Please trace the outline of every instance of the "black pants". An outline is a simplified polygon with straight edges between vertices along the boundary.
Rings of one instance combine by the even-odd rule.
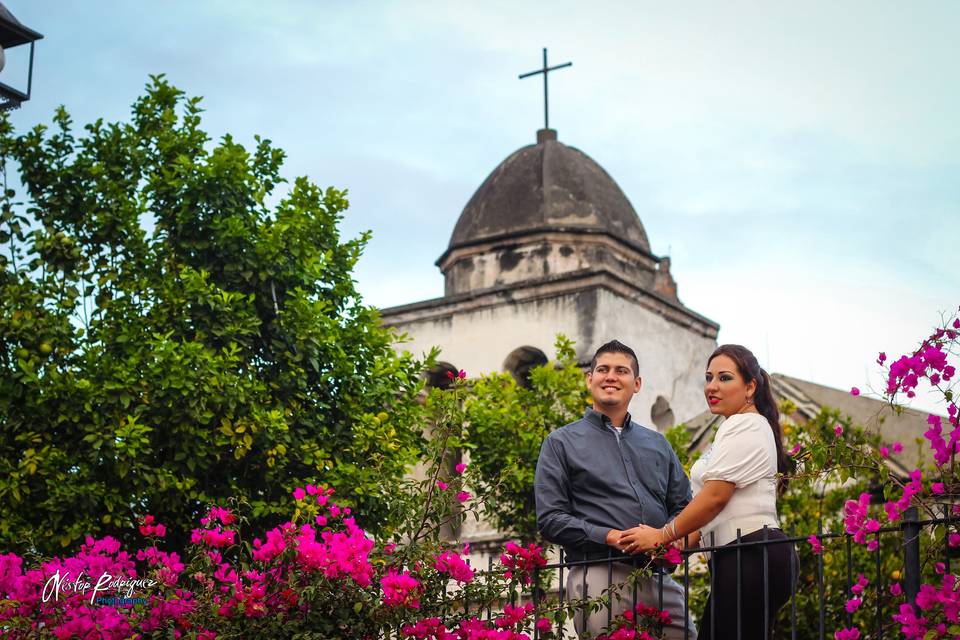
[[[783,542],[740,548],[740,633],[738,637],[737,602],[738,554],[736,548],[714,551],[710,563],[712,588],[703,613],[700,618],[699,640],[762,640],[772,637],[772,628],[778,611],[789,600],[793,587],[791,580],[791,563],[795,582],[798,562],[793,542]],[[741,537],[741,542],[763,541],[764,531],[760,530]],[[785,534],[778,529],[767,529],[767,540],[786,540]],[[764,590],[764,546],[767,554],[767,584]],[[768,628],[764,628],[765,590]]]

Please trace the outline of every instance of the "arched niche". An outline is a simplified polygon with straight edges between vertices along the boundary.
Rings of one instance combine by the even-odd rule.
[[[512,374],[519,384],[525,387],[530,387],[530,372],[534,367],[545,365],[548,361],[547,356],[540,350],[534,347],[528,346],[521,346],[510,353],[504,362],[503,368],[507,371]]]
[[[663,432],[676,424],[674,413],[668,401],[664,396],[660,395],[656,399],[651,408],[651,418],[658,431]]]

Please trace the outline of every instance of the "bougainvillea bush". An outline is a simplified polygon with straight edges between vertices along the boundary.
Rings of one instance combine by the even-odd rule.
[[[11,553],[0,556],[0,625],[5,637],[104,638],[342,638],[487,639],[510,640],[563,637],[563,623],[570,615],[570,605],[531,598],[547,562],[543,549],[535,544],[507,543],[494,570],[478,572],[469,565],[466,546],[443,541],[444,533],[475,514],[485,496],[470,495],[472,470],[462,463],[450,468],[448,452],[456,443],[463,421],[462,392],[466,384],[461,373],[450,391],[433,390],[425,403],[436,421],[430,461],[420,478],[410,478],[394,486],[395,503],[407,507],[404,527],[377,538],[360,527],[351,508],[338,503],[335,488],[310,484],[292,489],[292,517],[251,540],[242,538],[242,504],[210,506],[195,528],[185,534],[191,540],[184,555],[164,549],[169,528],[151,514],[142,514],[138,530],[143,543],[133,550],[111,537],[88,538],[74,555],[49,558],[27,558]],[[617,619],[610,638],[654,638],[661,612],[645,609]]]
[[[792,488],[780,505],[785,520],[809,537],[800,550],[801,566],[811,570],[801,573],[797,598],[800,626],[813,633],[819,620],[818,570],[823,572],[826,630],[839,640],[900,635],[907,638],[950,638],[960,635],[960,587],[956,565],[948,565],[960,546],[960,504],[960,486],[956,454],[960,449],[960,422],[955,395],[957,359],[960,354],[960,316],[955,312],[947,316],[914,351],[893,360],[881,351],[876,360],[886,373],[886,385],[877,393],[898,412],[922,390],[939,398],[943,413],[929,413],[926,432],[916,434],[920,444],[928,449],[933,464],[898,473],[889,460],[901,460],[904,448],[915,444],[883,441],[880,433],[861,428],[829,409],[785,437],[799,466]],[[906,579],[905,548],[912,544],[919,547],[919,590],[913,602]],[[851,395],[861,395],[861,389],[852,387]]]

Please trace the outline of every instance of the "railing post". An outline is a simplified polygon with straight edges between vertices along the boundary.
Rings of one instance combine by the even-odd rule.
[[[911,506],[904,513],[904,518],[902,527],[904,544],[904,588],[908,601],[914,605],[920,589],[921,578],[920,551],[920,526],[918,522],[918,511],[915,506]]]

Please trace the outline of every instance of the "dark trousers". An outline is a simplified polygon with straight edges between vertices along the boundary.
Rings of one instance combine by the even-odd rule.
[[[739,604],[740,632],[738,637],[738,597],[737,593],[738,555],[736,547],[712,552],[710,563],[712,589],[701,618],[699,640],[762,640],[772,637],[773,624],[780,608],[789,600],[793,587],[791,575],[795,578],[798,561],[793,543],[782,542],[740,548],[740,591]],[[763,541],[764,531],[760,530],[741,537],[741,542]],[[767,540],[786,540],[785,534],[778,529],[766,529]],[[764,548],[766,548],[767,580],[766,589],[764,583]],[[768,625],[765,630],[765,605]]]

